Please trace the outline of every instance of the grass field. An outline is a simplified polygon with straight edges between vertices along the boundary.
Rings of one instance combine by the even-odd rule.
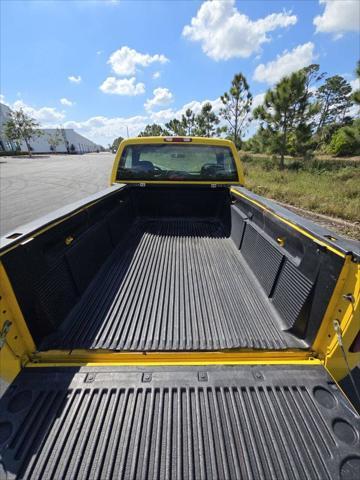
[[[249,157],[244,159],[246,186],[256,193],[306,210],[351,222],[352,226],[346,225],[340,232],[360,240],[360,164],[346,165],[342,167],[337,163],[332,166],[326,165],[324,169],[320,166],[308,164],[305,169],[297,169],[287,168],[281,171],[273,165],[269,159]]]

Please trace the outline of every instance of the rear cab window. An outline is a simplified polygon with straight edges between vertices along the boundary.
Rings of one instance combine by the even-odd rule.
[[[154,143],[152,144],[141,144],[127,145],[124,149],[120,159],[116,177],[118,181],[135,180],[166,181],[222,181],[239,182],[236,164],[231,149],[226,146],[183,144],[160,144]]]

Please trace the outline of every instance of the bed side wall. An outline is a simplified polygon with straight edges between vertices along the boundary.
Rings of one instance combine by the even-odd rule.
[[[44,337],[56,329],[76,303],[98,270],[125,234],[134,218],[132,207],[128,192],[124,189],[85,208],[30,240],[24,242],[2,256],[1,260],[7,272],[20,307],[36,344]]]
[[[235,194],[231,208],[231,237],[255,275],[263,289],[283,320],[283,328],[311,345],[321,324],[344,263],[344,258],[322,246],[267,211]]]

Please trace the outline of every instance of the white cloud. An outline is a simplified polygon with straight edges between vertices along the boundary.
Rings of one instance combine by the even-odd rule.
[[[60,102],[62,105],[70,107],[74,105],[74,104],[75,103],[70,100],[66,98],[62,98],[61,97]]]
[[[217,114],[219,114],[219,110],[223,107],[223,104],[220,97],[213,100],[206,100],[202,101],[194,100],[184,105],[178,110],[170,109],[161,110],[157,112],[150,112],[149,115],[150,123],[157,123],[162,125],[168,122],[174,118],[180,119],[187,109],[191,109],[195,115],[199,114],[202,108],[205,103],[211,103],[213,111]],[[265,92],[255,95],[253,99],[252,110],[258,106],[262,104],[265,96]],[[253,120],[249,128],[253,134],[257,129],[259,122]],[[220,117],[220,126],[227,125],[226,121]],[[248,130],[244,134],[244,138],[248,138],[249,136]]]
[[[262,44],[271,41],[267,33],[277,29],[287,27],[296,24],[297,17],[287,12],[273,13],[259,20],[253,21],[248,17],[240,12],[235,6],[235,0],[215,0],[213,1],[206,1],[202,4],[197,13],[191,20],[191,25],[186,25],[183,30],[183,35],[193,41],[200,41],[205,54],[215,60],[225,60],[236,57],[246,58],[255,53],[258,53]]]
[[[52,107],[47,107],[47,106],[39,108],[33,107],[27,104],[22,100],[17,100],[12,103],[5,101],[5,97],[2,95],[0,98],[1,103],[3,103],[13,110],[18,110],[22,109],[25,113],[29,115],[39,122],[43,127],[48,126],[58,125],[66,116],[64,112],[61,112]]]
[[[67,77],[70,82],[78,84],[81,83],[82,79],[80,75],[76,76],[72,75]]]
[[[120,79],[113,77],[109,77],[99,86],[100,90],[107,94],[111,94],[131,96],[142,95],[145,91],[145,87],[144,83],[135,83],[136,79],[135,77]]]
[[[58,122],[62,121],[65,117],[64,113],[59,111],[52,107],[42,107],[37,109],[26,104],[21,100],[16,100],[11,106],[12,109],[17,110],[21,108],[27,113],[33,117],[39,122],[43,125],[44,124],[49,124]]]
[[[220,97],[213,100],[208,100],[200,101],[194,100],[184,105],[178,112],[178,114],[184,114],[187,109],[191,109],[195,114],[199,114],[204,104],[209,103],[211,104],[214,112],[218,114],[221,107],[222,109],[223,105],[223,104],[220,98]]]
[[[174,118],[178,118],[177,113],[177,112],[170,108],[171,109],[167,109],[161,110],[157,112],[150,112],[150,116],[151,122],[163,124],[169,121]]]
[[[350,81],[350,85],[351,85],[353,91],[356,91],[360,89],[360,79],[358,78],[357,78]]]
[[[203,104],[209,101],[217,113],[221,105],[221,100],[218,98],[214,100],[193,101],[186,104],[177,110],[170,109],[166,109],[156,112],[150,112],[145,115],[141,115],[130,117],[117,117],[111,118],[103,116],[95,116],[83,121],[68,121],[64,123],[64,128],[72,128],[97,143],[105,145],[113,141],[113,139],[119,136],[126,137],[128,128],[130,136],[137,136],[140,131],[144,129],[147,124],[156,123],[163,124],[174,118],[180,118],[187,108],[191,108],[195,113],[199,113]]]
[[[155,123],[164,124],[174,118],[181,118],[182,114],[189,108],[193,110],[195,114],[198,114],[205,103],[210,103],[217,114],[222,105],[221,98],[215,98],[217,99],[200,101],[196,100],[187,103],[178,109],[167,108],[156,112],[150,111],[144,115],[138,115],[130,117],[115,117],[111,118],[99,115],[80,121],[76,121],[72,120],[64,121],[65,116],[64,112],[59,112],[55,108],[49,107],[36,108],[25,104],[22,100],[18,100],[12,104],[6,103],[11,108],[16,109],[23,108],[25,112],[36,118],[43,127],[58,127],[71,128],[82,134],[96,143],[106,145],[112,142],[114,138],[121,136],[125,137],[129,129],[129,136],[137,136],[140,131],[144,129],[147,124]],[[4,96],[0,96],[0,100],[4,103],[5,99]],[[264,94],[260,94],[254,97],[254,104],[258,96]]]
[[[253,97],[252,110],[253,110],[257,107],[263,104],[265,97],[265,92],[261,92],[263,93],[258,94]]]
[[[277,56],[276,60],[271,61],[266,64],[261,64],[256,67],[253,77],[256,81],[263,82],[270,84],[276,83],[278,81],[283,77],[312,63],[313,59],[315,58],[314,51],[314,45],[311,41],[303,45],[299,45],[289,52],[286,49],[282,54]]]
[[[153,98],[149,99],[145,102],[144,106],[146,110],[150,110],[154,108],[154,107],[163,106],[169,105],[173,100],[173,95],[169,89],[160,87],[153,90]]]
[[[156,71],[152,76],[153,79],[159,79],[161,75],[162,74],[158,71]]]
[[[178,110],[171,109],[167,109],[161,110],[157,112],[150,112],[149,114],[152,122],[163,124],[174,118],[180,119],[187,109],[191,109],[195,115],[200,113],[202,106],[206,103],[210,103],[212,106],[214,112],[218,114],[220,109],[223,106],[220,97],[214,100],[208,100],[200,101],[194,100],[184,105]]]
[[[353,31],[360,31],[360,4],[359,0],[320,0],[319,4],[324,4],[325,8],[323,14],[315,17],[313,22],[316,27],[316,33],[331,33],[335,34],[335,39],[340,38],[343,33]]]
[[[64,128],[72,128],[97,143],[105,145],[113,141],[118,136],[126,137],[128,129],[130,136],[136,136],[150,121],[149,117],[139,115],[141,116],[125,117],[117,117],[111,118],[103,116],[98,116],[92,117],[84,121],[69,121],[64,123]]]
[[[153,63],[165,63],[169,60],[162,54],[154,54],[156,55],[143,54],[137,51],[126,46],[124,46],[112,53],[108,61],[111,66],[113,71],[117,74],[122,76],[126,76],[135,75],[137,66],[147,67]]]

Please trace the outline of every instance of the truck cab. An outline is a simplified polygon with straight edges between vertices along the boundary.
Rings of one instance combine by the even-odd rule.
[[[228,140],[190,137],[145,137],[123,140],[114,159],[109,188],[18,229],[2,240],[0,275],[1,334],[0,343],[1,376],[11,383],[0,402],[0,474],[5,478],[177,479],[304,478],[358,479],[360,466],[360,417],[337,383],[360,361],[360,243],[349,241],[246,189],[243,169],[234,144]]]

